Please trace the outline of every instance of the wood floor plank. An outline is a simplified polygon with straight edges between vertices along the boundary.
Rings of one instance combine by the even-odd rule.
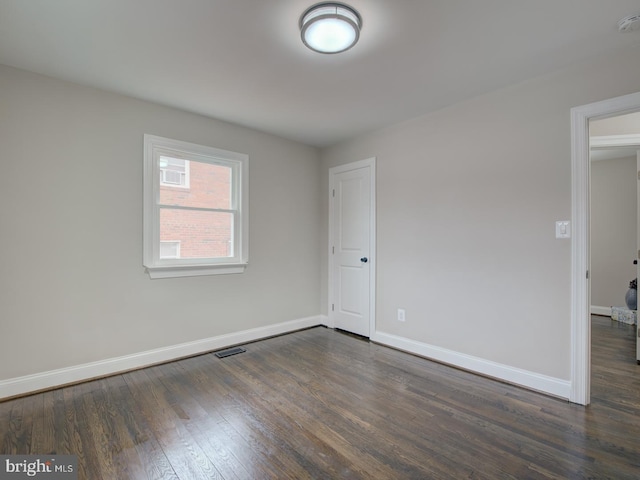
[[[242,476],[247,472],[250,478],[278,479],[286,476],[286,469],[277,457],[273,458],[271,450],[257,432],[253,432],[248,421],[237,401],[232,386],[232,381],[223,370],[214,367],[211,356],[202,356],[192,360],[197,363],[190,368],[190,373],[196,380],[194,384],[196,388],[195,399],[215,425],[215,433],[220,436],[220,440],[226,442],[233,453],[234,457],[241,463],[242,469],[235,471],[236,475]]]
[[[165,371],[169,374],[159,378],[166,390],[166,397],[178,417],[196,443],[223,478],[231,480],[236,479],[252,479],[251,475],[234,454],[233,444],[220,426],[221,419],[217,416],[211,417],[198,401],[200,397],[198,388],[194,385],[198,380],[191,369],[185,368],[183,364],[174,363],[167,366]],[[208,376],[202,376],[202,380],[206,381],[205,386],[205,398],[210,398],[212,394],[211,385],[208,381]],[[218,408],[219,404],[214,407],[214,412]]]
[[[40,414],[42,407],[42,397],[32,395],[21,399],[9,401],[3,409],[2,419],[4,423],[3,427],[0,431],[3,439],[2,451],[8,454],[29,454],[31,447],[34,419]]]
[[[231,361],[220,362],[218,366],[223,372],[222,383],[226,388],[225,395],[228,401],[223,409],[222,414],[225,419],[241,437],[246,438],[253,449],[258,453],[261,464],[269,463],[275,478],[313,478],[313,475],[300,468],[296,452],[291,449],[287,436],[283,430],[281,420],[276,412],[268,408],[262,397],[264,392],[250,389],[241,376],[233,375],[232,371],[225,369],[231,363],[238,359],[228,359]],[[267,407],[263,410],[260,406]]]
[[[608,478],[618,480],[637,479],[640,466],[640,368],[635,361],[635,328],[599,316],[592,319],[592,405],[583,407],[465,372],[325,328],[314,328],[245,345],[247,353],[221,359],[209,354],[0,403],[0,453],[79,454],[79,478],[93,480],[194,480],[215,478],[230,480],[305,478],[553,479]]]
[[[53,415],[53,391],[48,391],[39,396],[34,396],[38,402],[42,402],[42,408],[37,409],[34,413],[32,425],[32,438],[31,449],[29,453],[34,452],[41,452],[44,454],[55,454],[55,433]]]
[[[112,377],[107,379],[109,387],[106,392],[112,396],[110,403],[112,407],[111,415],[116,419],[118,439],[128,451],[127,455],[133,457],[137,468],[136,474],[129,474],[129,478],[137,478],[153,480],[175,480],[177,477],[144,416],[139,413],[137,405],[134,401],[133,396],[124,378],[120,377]]]
[[[388,431],[382,431],[376,428],[378,417],[370,418],[365,415],[363,407],[355,414],[353,405],[359,403],[360,399],[348,401],[348,407],[341,405],[330,395],[337,385],[331,385],[326,377],[322,383],[316,379],[307,384],[307,380],[291,378],[288,371],[280,370],[277,374],[273,368],[274,360],[257,364],[268,365],[271,375],[266,371],[260,372],[260,376],[268,376],[270,384],[275,385],[286,394],[276,397],[280,404],[280,411],[292,413],[291,421],[295,421],[303,431],[312,431],[328,446],[337,446],[338,453],[344,462],[351,463],[361,474],[363,470],[371,473],[372,466],[377,465],[376,475],[383,478],[396,473],[399,468],[406,474],[417,475],[419,471],[418,462],[406,457],[400,464],[396,459],[400,453],[394,447],[393,442],[389,442],[388,447],[377,448],[367,439],[378,438],[378,445],[384,445],[390,436]],[[285,356],[292,352],[288,350],[280,354]],[[359,445],[368,446],[360,449]],[[338,460],[335,456],[333,462]]]
[[[111,463],[103,457],[105,447],[100,442],[100,438],[93,432],[97,429],[102,430],[102,420],[98,415],[90,401],[93,390],[96,389],[99,381],[92,381],[64,389],[65,412],[66,422],[58,427],[64,431],[63,453],[78,454],[79,466],[79,476],[87,479],[92,478],[107,480],[114,474]]]
[[[179,417],[167,399],[166,390],[159,379],[162,375],[162,367],[153,367],[148,369],[132,372],[128,375],[131,380],[128,384],[136,399],[136,403],[156,436],[172,468],[180,479],[197,478],[222,479],[222,477],[181,422]]]
[[[114,464],[111,452],[111,441],[112,433],[106,413],[101,407],[100,400],[96,398],[102,388],[102,379],[87,383],[77,385],[77,393],[74,397],[74,409],[68,412],[69,425],[78,425],[78,435],[73,434],[69,436],[76,445],[80,444],[85,457],[93,458],[92,465],[87,470],[89,477],[95,476],[103,479],[118,478],[119,468]]]
[[[139,431],[135,422],[127,421],[132,419],[126,415],[123,408],[128,402],[129,391],[122,377],[118,375],[104,379],[100,383],[102,388],[94,390],[92,398],[97,408],[98,415],[103,419],[103,428],[100,432],[101,442],[108,444],[110,462],[114,467],[117,478],[128,479],[147,479],[147,462],[142,461],[136,448],[142,436]]]
[[[436,402],[429,402],[428,409],[424,408],[423,397],[412,397],[404,384],[400,382],[396,387],[391,386],[394,382],[386,382],[385,379],[393,376],[393,372],[386,369],[379,369],[377,373],[378,379],[363,377],[361,372],[357,372],[356,378],[351,379],[351,383],[363,380],[370,383],[378,381],[378,388],[369,403],[370,407],[369,411],[361,408],[356,410],[361,418],[365,415],[367,423],[373,425],[380,423],[384,425],[383,431],[376,433],[384,438],[385,434],[394,438],[401,438],[407,441],[407,445],[420,445],[423,449],[432,440],[431,436],[442,435],[437,426],[440,417],[445,417],[447,422],[452,418],[452,412],[439,407]],[[448,468],[459,468],[466,466],[468,473],[478,468],[470,463],[465,464],[465,459],[460,459],[458,454],[452,454],[456,449],[445,451],[439,448],[442,442],[430,446],[431,450],[441,457],[442,462],[446,459],[456,466]],[[350,404],[342,405],[341,416],[349,417]],[[396,402],[394,396],[398,394],[402,395],[402,402]],[[384,412],[388,411],[382,419],[377,412]],[[409,423],[415,427],[411,429],[405,428]],[[472,456],[465,457],[473,462]],[[451,435],[445,435],[444,438],[451,438]],[[432,395],[426,392],[426,398]]]
[[[292,393],[283,383],[275,384],[271,380],[263,383],[251,372],[241,367],[244,372],[245,383],[235,388],[243,394],[248,406],[253,410],[277,412],[271,418],[265,417],[258,418],[259,424],[266,425],[269,432],[275,433],[279,448],[285,451],[291,462],[288,466],[288,471],[299,471],[297,475],[308,473],[313,479],[325,473],[346,476],[358,475],[366,462],[370,470],[374,469],[380,478],[391,473],[378,458],[371,457],[364,452],[361,458],[342,458],[341,465],[337,467],[326,463],[325,459],[329,456],[333,458],[333,463],[340,461],[338,453],[345,451],[349,444],[347,440],[314,416],[306,417],[305,422],[301,423],[302,418],[296,414],[298,410],[297,402],[291,401]],[[318,452],[318,455],[309,455],[305,452]],[[261,362],[251,362],[255,366]]]
[[[360,371],[356,370],[350,382],[356,387],[358,382],[373,383],[378,382],[377,391],[371,395],[370,409],[359,407],[354,417],[352,406],[348,404],[343,406],[339,412],[338,418],[354,418],[369,430],[368,434],[372,434],[381,439],[401,439],[406,441],[405,445],[409,448],[413,445],[418,446],[428,452],[428,443],[432,441],[432,436],[441,437],[450,441],[454,438],[450,431],[439,428],[440,418],[446,417],[447,430],[453,428],[451,418],[456,413],[453,409],[427,412],[421,406],[410,409],[411,397],[405,394],[402,402],[394,402],[393,396],[398,392],[393,388],[386,390],[390,383],[383,381],[389,372],[385,370],[377,370],[378,379],[369,378]],[[443,442],[430,446],[432,454],[437,455],[440,459],[440,463],[449,462],[446,478],[451,478],[453,468],[457,476],[467,476],[473,472],[482,471],[488,476],[500,476],[507,479],[506,474],[500,470],[499,465],[486,462],[479,468],[474,462],[474,456],[470,455],[460,458],[458,450],[454,448],[439,448]],[[376,430],[374,426],[383,420],[384,429]],[[425,442],[421,443],[423,439],[419,434],[412,435],[412,431],[425,433]],[[381,419],[376,412],[385,412],[385,405],[388,413]],[[436,402],[430,402],[430,407],[436,407]],[[405,470],[408,465],[406,460],[404,464]],[[415,428],[406,428],[411,424]],[[350,428],[358,428],[352,424]],[[377,452],[379,456],[385,452]],[[415,458],[420,458],[418,453]]]

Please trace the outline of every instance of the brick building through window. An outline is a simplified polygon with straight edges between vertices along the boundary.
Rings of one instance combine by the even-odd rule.
[[[164,157],[160,157],[161,171],[160,180],[160,204],[165,206],[160,211],[160,226],[161,258],[221,258],[233,256],[233,215],[227,212],[185,209],[179,207],[231,210],[231,183],[232,169],[227,166]]]

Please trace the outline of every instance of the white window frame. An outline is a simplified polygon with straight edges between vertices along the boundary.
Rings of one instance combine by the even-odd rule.
[[[144,134],[143,174],[143,265],[151,278],[165,278],[240,273],[244,272],[248,263],[248,179],[249,159],[248,155],[166,138],[153,135]],[[233,256],[221,258],[173,259],[161,259],[159,255],[160,235],[160,211],[163,206],[160,202],[160,171],[159,156],[168,156],[187,160],[226,166],[232,169],[232,189],[231,210],[221,210],[234,215],[233,230]],[[173,206],[167,205],[163,207],[176,208]]]

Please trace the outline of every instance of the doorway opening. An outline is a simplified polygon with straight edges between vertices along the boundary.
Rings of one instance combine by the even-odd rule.
[[[573,108],[571,112],[572,163],[572,209],[573,231],[571,250],[572,259],[571,314],[571,385],[569,401],[587,406],[590,402],[591,349],[591,295],[589,275],[590,266],[590,159],[589,126],[590,120],[604,119],[640,111],[640,93],[637,93]]]
[[[638,240],[638,203],[639,193],[637,173],[640,169],[638,163],[638,152],[640,148],[640,112],[600,119],[591,119],[589,123],[590,133],[590,235],[591,254],[590,263],[591,314],[612,317],[612,307],[615,315],[619,309],[626,309],[625,294],[631,281],[637,276],[637,253],[640,248]]]

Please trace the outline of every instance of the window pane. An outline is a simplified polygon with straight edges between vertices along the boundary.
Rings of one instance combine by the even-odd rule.
[[[160,242],[179,242],[179,253],[181,259],[194,258],[224,258],[233,256],[233,214],[224,212],[193,211],[167,208],[161,208],[160,213]]]
[[[171,160],[181,160],[164,157],[160,157],[160,168],[161,172],[160,185],[160,204],[193,207],[219,209],[232,209],[231,196],[231,190],[232,168],[227,166],[191,161],[186,162],[182,159],[183,165],[172,165]],[[181,189],[172,185],[183,185]],[[162,167],[166,164],[166,168]]]

